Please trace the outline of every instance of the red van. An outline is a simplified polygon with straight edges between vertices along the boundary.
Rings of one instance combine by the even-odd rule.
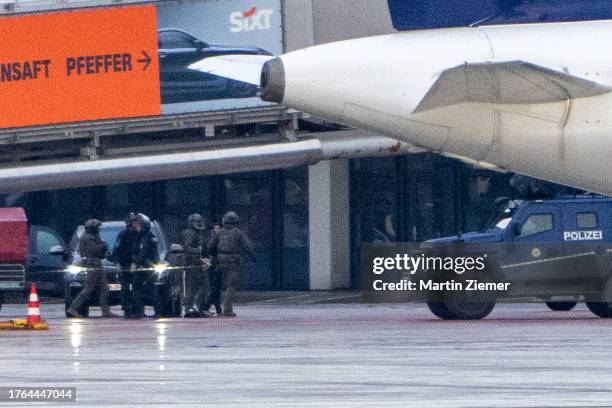
[[[4,292],[11,291],[19,292],[23,293],[25,284],[25,267],[28,256],[29,246],[29,240],[28,221],[25,213],[22,208],[0,208],[0,310],[4,301]]]

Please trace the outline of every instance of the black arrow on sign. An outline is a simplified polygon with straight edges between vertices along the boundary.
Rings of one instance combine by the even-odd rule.
[[[142,51],[142,55],[143,54],[145,58],[139,59],[138,62],[140,63],[144,63],[143,71],[147,71],[146,70],[151,62],[152,61],[148,54],[144,51]]]

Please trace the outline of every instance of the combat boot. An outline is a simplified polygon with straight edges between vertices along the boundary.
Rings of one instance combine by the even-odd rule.
[[[197,308],[195,306],[186,311],[184,317],[187,318],[197,318],[201,317],[200,314],[200,313]]]
[[[73,308],[69,308],[66,312],[69,318],[84,318],[78,311]]]

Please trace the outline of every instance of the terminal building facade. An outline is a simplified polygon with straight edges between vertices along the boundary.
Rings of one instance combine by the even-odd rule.
[[[54,228],[68,243],[76,226],[93,217],[103,220],[123,220],[130,211],[142,212],[161,222],[173,242],[180,243],[180,234],[190,213],[201,212],[209,222],[218,222],[227,210],[236,211],[240,217],[240,225],[252,240],[257,253],[256,260],[246,263],[241,280],[242,288],[248,290],[316,290],[360,288],[360,250],[362,242],[414,242],[486,228],[498,212],[500,198],[523,198],[544,197],[573,190],[518,176],[489,171],[427,152],[406,154],[391,154],[387,157],[360,157],[321,161],[317,164],[267,170],[148,181],[42,191],[16,192],[0,195],[0,205],[25,207],[30,223]],[[261,6],[276,2],[282,15],[282,52],[339,40],[393,32],[385,0],[353,0],[340,2],[325,0],[260,0]],[[211,134],[206,130],[207,142],[218,150],[227,144],[223,134],[229,133],[233,142],[248,144],[253,133],[268,135],[278,133],[280,128],[272,123],[247,121],[236,125],[226,125]],[[294,132],[298,136],[318,137],[337,133],[346,139],[362,136],[363,131],[345,128],[305,116],[295,122]],[[219,7],[219,3],[237,3],[236,0],[194,0],[172,2],[174,7]],[[175,139],[193,137],[193,130],[171,130]],[[159,130],[148,139],[162,138],[169,133]],[[241,1],[241,9],[248,10],[253,2]],[[104,1],[83,3],[104,5]],[[158,1],[159,7],[167,7],[164,1]],[[56,243],[50,237],[49,246]],[[130,148],[138,153],[137,145]]]

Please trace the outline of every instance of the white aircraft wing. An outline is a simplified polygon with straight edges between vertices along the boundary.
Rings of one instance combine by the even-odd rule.
[[[595,96],[610,92],[611,88],[591,81],[530,63],[521,61],[468,63],[443,71],[415,110],[415,113],[430,110],[460,103],[475,102],[499,104],[537,104],[579,98]]]
[[[222,55],[224,56],[211,57],[203,59],[190,65],[188,68],[211,74],[236,80],[259,86],[262,69],[264,64],[275,57],[271,56],[259,55]]]

